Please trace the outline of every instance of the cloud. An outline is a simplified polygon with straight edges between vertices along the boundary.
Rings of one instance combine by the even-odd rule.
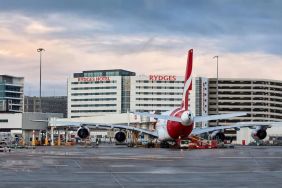
[[[281,20],[282,16],[280,9],[282,2],[273,0],[269,2],[261,1],[257,1],[255,4],[251,1],[204,1],[202,0],[194,2],[181,0],[174,2],[165,0],[155,1],[93,1],[85,0],[81,2],[71,0],[65,1],[47,1],[39,4],[32,0],[28,0],[24,3],[13,3],[5,0],[2,4],[3,14],[8,14],[8,10],[15,12],[23,17],[32,18],[37,24],[30,25],[36,28],[39,32],[52,31],[49,35],[44,35],[45,39],[54,37],[78,39],[85,38],[90,38],[95,39],[96,36],[108,34],[106,36],[125,35],[147,35],[149,38],[175,35],[184,37],[205,38],[212,38],[218,40],[225,38],[230,41],[223,47],[226,51],[239,52],[249,51],[248,52],[262,51],[280,55],[282,39],[280,33],[282,26]],[[20,28],[23,27],[21,23],[26,23],[24,19],[20,22],[12,21],[14,27]],[[66,32],[53,32],[62,29]],[[27,30],[33,32],[32,28]]]
[[[280,72],[282,65],[281,49],[282,37],[280,33],[282,29],[282,14],[280,10],[282,3],[278,1],[267,2],[258,0],[255,4],[251,1],[168,1],[164,0],[156,1],[75,1],[71,0],[65,1],[45,1],[40,3],[30,0],[24,2],[18,1],[2,1],[0,9],[0,40],[1,44],[0,57],[1,74],[24,76],[29,93],[34,94],[38,93],[39,77],[39,55],[35,50],[41,46],[46,50],[43,54],[43,93],[50,93],[49,88],[57,90],[56,94],[66,94],[66,78],[74,73],[89,70],[118,68],[127,69],[142,74],[154,73],[159,74],[171,74],[182,75],[186,60],[187,49],[194,48],[194,74],[198,76],[214,77],[216,73],[213,56],[219,55],[220,71],[220,77],[244,77],[253,78],[258,77],[270,79],[282,79]]]
[[[35,21],[32,22],[28,25],[27,26],[25,30],[27,33],[32,34],[40,34],[56,32],[60,32],[64,31],[64,28],[60,27],[49,27],[39,22]]]
[[[0,56],[6,56],[11,55],[11,52],[7,50],[0,50]]]

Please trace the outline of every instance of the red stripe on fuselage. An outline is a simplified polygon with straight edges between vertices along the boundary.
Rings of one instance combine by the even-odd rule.
[[[184,83],[186,83],[186,81],[190,78],[192,73],[193,59],[193,49],[191,49],[188,51],[188,55],[186,69]],[[189,90],[193,89],[192,88],[192,84],[191,83],[188,89]]]
[[[183,94],[184,96],[182,102],[182,108],[185,108],[183,109],[188,110],[189,95],[189,91],[192,90],[192,79],[190,83],[187,82],[191,76],[192,72],[193,62],[193,49],[190,49],[188,52],[188,54],[186,68],[184,80],[184,89]],[[190,85],[187,85],[188,84]]]

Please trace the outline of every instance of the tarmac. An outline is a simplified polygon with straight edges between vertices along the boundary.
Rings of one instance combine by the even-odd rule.
[[[35,149],[14,149],[12,152],[0,153],[0,187],[22,188],[57,187],[75,188],[96,187],[115,187],[119,188],[126,187],[132,187],[136,188],[143,187],[209,187],[238,187],[242,188],[247,187],[282,187],[282,147],[276,146],[237,146],[233,149],[182,150],[154,148],[129,148],[125,146],[118,146],[106,144],[102,144],[98,148],[77,146],[38,147]]]

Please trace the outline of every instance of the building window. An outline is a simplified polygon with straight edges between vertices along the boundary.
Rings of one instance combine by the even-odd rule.
[[[106,93],[72,93],[71,96],[82,96],[97,95],[115,95],[118,93],[114,92],[110,92]]]
[[[8,119],[0,119],[0,123],[7,123],[8,121]]]
[[[116,104],[83,104],[79,105],[71,105],[71,107],[103,107],[116,106]]]
[[[115,89],[118,87],[114,86],[107,86],[105,87],[79,87],[71,88],[71,90],[87,90],[102,89]]]
[[[71,110],[72,113],[82,113],[97,112],[116,112],[116,110]]]

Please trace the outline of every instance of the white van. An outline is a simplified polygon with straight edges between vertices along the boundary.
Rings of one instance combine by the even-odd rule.
[[[188,140],[181,140],[179,146],[180,148],[184,149],[189,147],[189,145],[190,141]]]

